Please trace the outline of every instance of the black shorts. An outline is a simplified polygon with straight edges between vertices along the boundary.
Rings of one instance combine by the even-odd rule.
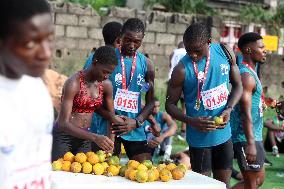
[[[246,160],[245,150],[246,146],[246,142],[242,142],[234,143],[233,148],[234,146],[234,152],[236,156],[240,170],[243,171],[260,171],[262,168],[264,164],[265,157],[265,153],[262,141],[257,141],[255,142],[257,153],[256,158],[256,162],[253,164],[248,164]]]
[[[52,134],[53,134],[52,153],[52,161],[54,161],[60,158],[63,158],[64,154],[69,151],[73,153],[75,155],[79,152],[83,152],[85,153],[89,151],[91,151],[91,142],[87,140],[81,139],[78,138],[61,131],[59,131],[57,126],[54,126]]]
[[[115,155],[119,155],[120,153],[121,142],[123,144],[125,151],[129,159],[132,159],[132,157],[143,153],[152,153],[152,149],[148,147],[146,139],[145,141],[129,141],[122,139],[124,138],[118,137],[115,139],[114,150],[115,148],[114,153]]]
[[[213,170],[228,170],[232,169],[233,153],[233,145],[231,139],[228,140],[228,141],[222,144],[216,146],[199,148],[194,147],[190,147],[189,149],[191,165],[192,166],[192,170],[199,173],[209,172]]]

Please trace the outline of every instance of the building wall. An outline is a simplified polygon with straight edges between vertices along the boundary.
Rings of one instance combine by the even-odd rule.
[[[70,75],[81,69],[92,48],[97,48],[103,44],[102,28],[104,24],[110,21],[117,21],[122,23],[129,18],[134,17],[138,17],[146,23],[146,31],[142,46],[139,50],[144,53],[147,53],[155,66],[156,76],[159,80],[164,81],[167,79],[167,75],[169,68],[169,56],[173,50],[182,39],[185,29],[194,21],[204,21],[213,26],[212,29],[212,37],[218,42],[220,38],[220,30],[222,26],[222,19],[217,17],[212,18],[201,16],[172,13],[167,13],[154,11],[145,12],[134,9],[120,8],[116,7],[111,10],[108,16],[100,16],[90,7],[81,7],[78,5],[67,3],[59,3],[51,2],[52,8],[52,14],[55,26],[55,34],[56,36],[53,63],[52,61],[51,67],[56,70],[67,75]],[[268,87],[271,79],[276,86],[282,85],[279,79],[272,77],[270,72],[264,72],[264,74],[269,74],[269,76],[265,76]],[[276,87],[278,91],[282,87]],[[276,63],[271,63],[276,66]],[[276,61],[280,64],[278,60]]]

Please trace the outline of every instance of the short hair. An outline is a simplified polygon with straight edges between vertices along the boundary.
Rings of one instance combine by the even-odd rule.
[[[93,57],[93,61],[96,60],[97,60],[97,64],[110,65],[117,65],[118,63],[118,62],[114,48],[113,48],[109,46],[100,46],[95,52]]]
[[[258,40],[263,39],[260,34],[253,32],[249,32],[244,34],[239,38],[238,42],[238,46],[241,51],[244,47],[250,43],[255,42]]]
[[[140,19],[136,18],[131,18],[129,19],[123,24],[122,29],[122,34],[126,32],[128,29],[128,31],[141,32],[144,34],[145,30],[145,28],[144,24]]]
[[[193,23],[195,24],[191,24],[186,30],[183,36],[183,43],[194,43],[196,42],[207,43],[211,36],[210,32],[209,27],[202,23]]]
[[[106,45],[113,45],[113,44],[117,38],[118,37],[120,36],[122,27],[122,24],[118,22],[112,21],[114,22],[109,22],[103,26],[102,33],[104,40]]]
[[[0,30],[0,39],[4,39],[13,33],[14,28],[16,23],[25,21],[29,19],[33,16],[37,14],[50,13],[50,7],[49,3],[45,0],[0,0],[0,21],[1,25]]]

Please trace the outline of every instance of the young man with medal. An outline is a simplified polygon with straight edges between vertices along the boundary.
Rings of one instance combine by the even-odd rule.
[[[233,188],[246,188],[255,189],[260,187],[264,181],[264,166],[265,153],[262,140],[263,118],[263,110],[265,107],[264,96],[261,83],[256,72],[256,63],[263,64],[266,59],[266,52],[262,38],[258,33],[247,33],[241,36],[238,42],[238,45],[243,55],[243,60],[241,64],[239,64],[239,68],[241,75],[241,79],[243,87],[243,92],[239,104],[235,107],[235,111],[231,115],[232,139],[234,146],[234,152],[238,161],[238,164],[242,173],[244,180],[236,184]]]
[[[192,170],[208,176],[213,172],[213,177],[225,183],[229,188],[231,173],[233,154],[233,148],[231,140],[231,130],[229,121],[231,112],[239,100],[242,92],[242,88],[239,71],[235,61],[235,57],[233,51],[227,47],[217,44],[211,44],[211,40],[210,33],[206,25],[196,23],[189,26],[184,33],[183,40],[187,54],[180,62],[174,70],[170,81],[168,87],[166,105],[167,112],[174,118],[187,124],[186,133],[186,138],[190,148],[190,157],[192,166]],[[182,92],[184,93],[186,108],[186,115],[181,112],[176,105]],[[217,116],[223,120],[217,124],[213,119]],[[231,83],[231,90],[228,88]]]
[[[144,131],[143,123],[148,117],[154,107],[154,68],[151,62],[141,53],[136,50],[141,46],[144,35],[144,25],[142,21],[136,18],[129,18],[124,24],[122,28],[121,39],[122,42],[121,49],[116,49],[116,52],[118,60],[118,65],[110,77],[113,87],[114,106],[116,115],[120,115],[125,121],[127,125],[113,125],[112,132],[116,134],[115,145],[120,146],[121,142],[124,146],[128,158],[133,160],[142,161],[146,159],[151,159],[151,149],[147,145],[146,135]],[[141,96],[144,91],[145,93],[145,105],[143,110],[141,106]],[[115,148],[115,154],[119,153],[120,148]]]

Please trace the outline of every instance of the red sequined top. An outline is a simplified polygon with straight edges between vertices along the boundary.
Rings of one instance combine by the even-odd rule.
[[[80,86],[80,90],[78,94],[76,94],[73,100],[73,103],[72,112],[81,113],[92,113],[98,108],[102,105],[103,99],[103,86],[102,82],[99,82],[99,94],[97,98],[94,98],[88,95],[87,90],[87,84],[84,76],[83,71],[79,71],[81,72],[78,72],[79,76]]]

